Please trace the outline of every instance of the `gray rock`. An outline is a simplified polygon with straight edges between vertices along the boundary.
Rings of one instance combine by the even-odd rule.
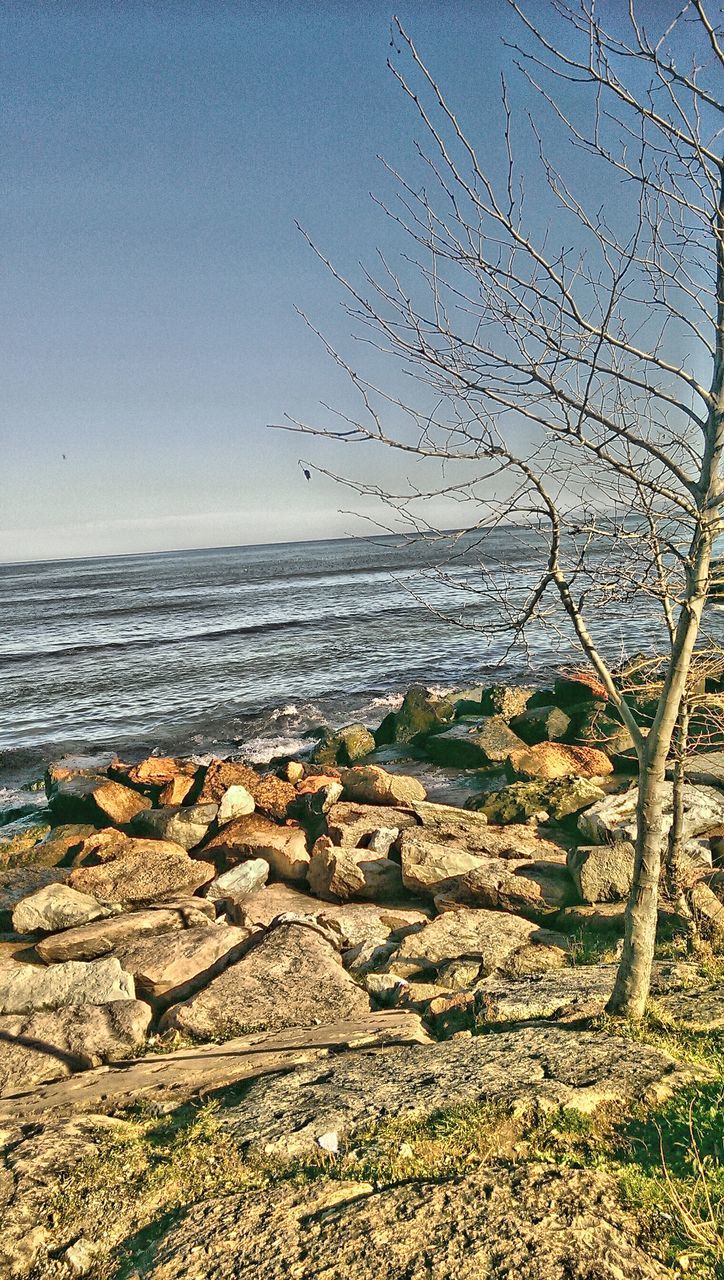
[[[224,793],[219,803],[218,812],[218,821],[221,825],[238,817],[247,816],[255,811],[255,801],[244,785],[231,785]]]
[[[508,686],[499,684],[483,688],[480,700],[482,713],[487,716],[501,716],[506,720],[510,720],[514,717],[524,712],[534,693],[533,689],[520,686]]]
[[[0,869],[0,930],[12,929],[12,913],[20,901],[44,886],[54,883],[66,883],[71,872],[66,868],[39,866],[17,867]]]
[[[20,901],[13,911],[13,929],[20,934],[39,932],[51,933],[87,923],[93,920],[106,917],[111,913],[111,909],[98,903],[93,897],[79,892],[62,883],[50,883]]]
[[[635,852],[633,844],[619,840],[610,844],[586,846],[571,849],[568,854],[567,863],[581,901],[590,904],[627,899],[633,882]]]
[[[598,964],[563,968],[544,974],[519,978],[502,977],[496,973],[475,983],[477,1019],[491,1023],[508,1023],[529,1020],[591,1017],[601,1013],[613,989],[617,968],[616,964]]]
[[[115,1062],[131,1056],[143,1046],[151,1019],[151,1009],[143,1002],[131,999],[120,999],[106,1004],[82,1004],[51,1011],[0,1016],[0,1093],[7,1094],[23,1091],[38,1083],[67,1077],[75,1072],[108,1062]]]
[[[398,838],[400,833],[399,828],[386,826],[373,831],[367,842],[367,847],[370,851],[383,856],[387,856]]]
[[[215,804],[199,804],[190,806],[168,806],[156,809],[148,809],[138,814],[131,823],[135,832],[175,843],[186,850],[193,849],[203,841],[216,817],[219,807]]]
[[[201,898],[189,898],[166,902],[161,905],[92,922],[43,939],[36,944],[36,951],[46,963],[74,960],[91,960],[111,953],[124,944],[171,931],[211,927],[215,919],[215,908],[213,903]]]
[[[314,929],[302,924],[284,924],[271,929],[243,959],[232,965],[200,992],[188,1000],[169,1009],[162,1019],[161,1028],[172,1028],[200,1039],[225,1037],[251,1030],[272,1030],[295,1026],[302,1027],[359,1016],[369,1011],[369,999],[343,968],[335,948]]]
[[[542,706],[527,710],[511,720],[510,727],[524,743],[531,745],[546,741],[558,741],[565,737],[571,725],[571,719],[557,706]]]
[[[519,750],[525,745],[501,716],[483,717],[474,727],[462,722],[429,739],[426,750],[431,758],[441,764],[469,768],[478,768],[505,761],[512,751]]]
[[[400,865],[368,849],[344,849],[333,846],[328,837],[323,836],[315,843],[308,872],[308,879],[311,890],[320,898],[344,902],[354,898],[374,902],[399,899],[403,893]]]
[[[103,1004],[118,1000],[131,1000],[136,997],[132,975],[124,971],[118,959],[110,957],[89,963],[72,961],[47,968],[28,964],[16,964],[0,969],[0,1013],[28,1013],[86,1004]]]
[[[635,841],[636,833],[636,811],[638,788],[633,787],[623,794],[605,796],[581,814],[578,820],[578,827],[584,838],[592,844],[600,844],[610,840]],[[717,788],[686,784],[684,788],[685,817],[684,822],[684,838],[689,839],[724,824],[724,794]],[[664,810],[661,829],[663,837],[667,835],[671,827],[673,784],[666,782],[664,786]]]
[[[418,820],[414,813],[409,809],[344,802],[333,804],[326,815],[327,833],[335,845],[347,848],[359,847],[366,843],[374,832],[391,823],[399,830],[418,826]]]
[[[344,798],[348,801],[372,805],[391,806],[406,806],[425,799],[426,795],[425,789],[417,779],[400,774],[392,774],[378,765],[367,765],[341,770],[341,778],[344,788]]]
[[[262,859],[251,859],[244,862],[215,878],[208,887],[205,897],[214,902],[224,902],[228,900],[240,901],[255,893],[266,884],[270,869],[268,860]]]

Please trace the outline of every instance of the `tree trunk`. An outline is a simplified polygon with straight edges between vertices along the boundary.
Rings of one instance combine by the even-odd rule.
[[[684,697],[681,705],[675,740],[676,746],[673,775],[672,823],[669,835],[665,883],[668,896],[680,915],[691,923],[693,933],[693,918],[688,906],[686,891],[689,878],[685,870],[684,825],[685,809],[684,796],[690,715],[688,698]]]
[[[640,770],[637,812],[637,831],[634,882],[626,909],[624,947],[613,992],[607,1006],[607,1012],[624,1012],[629,1018],[640,1019],[643,1015],[649,991],[657,928],[658,890],[663,844],[662,824],[666,755],[659,750],[650,760],[645,753]]]

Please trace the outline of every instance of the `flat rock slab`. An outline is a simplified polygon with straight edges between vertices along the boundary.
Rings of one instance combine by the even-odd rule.
[[[44,967],[21,963],[9,965],[0,970],[0,1013],[25,1013],[88,1004],[102,1004],[119,1000],[135,1000],[134,980],[114,956],[87,963],[75,961]]]
[[[72,871],[69,882],[72,887],[105,903],[118,903],[130,907],[191,893],[214,878],[215,870],[213,864],[191,858],[185,849],[174,843],[160,840],[137,842],[129,839],[121,854],[96,866],[81,866]]]
[[[211,926],[207,919],[201,927],[170,931],[152,936],[128,941],[117,948],[116,953],[126,971],[134,976],[137,993],[157,1007],[184,999],[216,977],[228,965],[239,958],[250,935],[247,929],[223,925]]]
[[[319,1136],[332,1131],[340,1136],[368,1123],[412,1113],[428,1114],[465,1104],[496,1100],[516,1108],[535,1104],[546,1109],[567,1108],[589,1113],[603,1103],[667,1097],[677,1087],[698,1077],[692,1068],[684,1067],[662,1051],[632,1040],[560,1026],[531,1025],[518,1029],[400,1049],[339,1055],[331,1064],[303,1067],[287,1078],[250,1084],[240,1101],[219,1112],[220,1121],[240,1139],[259,1150],[291,1156],[317,1147]]]
[[[294,1026],[306,1026],[362,1016],[369,1008],[368,997],[343,968],[337,950],[315,929],[301,924],[283,924],[268,932],[245,957],[229,967],[200,992],[181,1004],[173,1005],[162,1018],[161,1029],[173,1028],[198,1039],[224,1037],[246,1031],[271,1030]]]
[[[674,1274],[651,1258],[640,1240],[640,1227],[634,1215],[623,1210],[613,1178],[590,1170],[559,1169],[542,1163],[509,1167],[489,1166],[457,1179],[434,1184],[420,1182],[379,1189],[361,1183],[319,1182],[305,1188],[279,1184],[258,1194],[228,1196],[193,1207],[168,1229],[160,1241],[144,1254],[138,1273],[151,1280],[308,1280],[462,1280],[628,1280],[665,1280]]]
[[[678,1025],[695,1032],[724,1031],[724,981],[703,988],[686,991],[677,991],[654,996],[653,1005],[655,1012],[673,1021]]]
[[[31,1085],[58,1079],[101,1064],[126,1058],[137,1052],[144,1043],[151,1019],[151,1010],[146,1003],[134,1000],[120,1000],[100,1005],[84,1005],[28,1015],[0,1015],[0,1093],[14,1093]]]
[[[392,1011],[367,1014],[363,1017],[305,1029],[297,1028],[236,1038],[224,1044],[199,1047],[130,1060],[122,1066],[100,1068],[60,1081],[0,1099],[0,1122],[13,1123],[93,1112],[103,1113],[128,1108],[144,1098],[168,1109],[199,1095],[207,1095],[246,1080],[283,1072],[347,1051],[430,1043],[419,1016]]]
[[[527,959],[536,967],[533,953],[538,952],[540,957],[538,972],[564,964],[568,944],[563,935],[541,928],[534,923],[521,917],[494,911],[461,908],[443,914],[403,940],[391,964],[393,972],[403,972],[399,965],[408,965],[410,972],[438,969],[453,960],[472,959],[479,963],[482,976],[501,970],[510,973],[531,971],[519,967]]]
[[[559,969],[550,973],[515,979],[493,975],[476,983],[474,989],[479,1007],[478,1017],[488,1023],[509,1023],[537,1019],[553,1019],[590,1017],[602,1012],[612,991],[618,966],[614,964],[599,964]],[[415,988],[413,983],[409,990],[413,994]]]
[[[196,897],[169,902],[134,912],[130,912],[74,928],[41,940],[35,948],[46,963],[73,960],[90,960],[110,953],[127,943],[177,930],[195,929],[206,926],[211,927],[215,918],[214,904]]]

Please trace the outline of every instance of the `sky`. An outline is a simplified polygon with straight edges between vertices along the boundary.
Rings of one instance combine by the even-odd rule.
[[[343,511],[355,501],[328,478],[303,476],[299,456],[372,479],[382,466],[393,479],[400,462],[360,453],[340,461],[340,450],[267,429],[287,414],[313,421],[322,401],[346,406],[347,385],[294,308],[302,308],[335,344],[343,345],[350,330],[337,288],[296,228],[298,221],[341,269],[354,271],[394,234],[369,192],[386,193],[389,183],[377,156],[402,165],[414,153],[415,117],[386,67],[392,12],[398,13],[473,132],[487,144],[500,125],[500,72],[509,59],[501,43],[514,21],[505,0],[361,0],[197,0],[72,0],[5,0],[0,18],[2,41],[2,255],[0,427],[3,460],[0,562],[328,537],[359,531],[361,521]]]

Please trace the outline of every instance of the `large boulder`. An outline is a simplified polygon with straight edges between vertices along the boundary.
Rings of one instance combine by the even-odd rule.
[[[438,695],[423,686],[413,686],[408,690],[398,711],[393,714],[393,727],[390,740],[400,743],[407,743],[437,731],[451,721],[455,713],[455,705],[450,698]]]
[[[202,1040],[257,1030],[269,1030],[295,1026],[307,1026],[360,1016],[369,1011],[369,1000],[344,969],[334,946],[314,927],[300,923],[278,924],[242,959],[228,968],[201,991],[186,1001],[169,1008],[162,1020],[162,1029],[172,1028]]]
[[[434,896],[435,905],[439,911],[455,909],[462,904],[515,913],[533,919],[543,920],[575,901],[575,889],[564,862],[528,861],[518,862],[510,860],[490,859],[446,884]]]
[[[264,859],[277,877],[295,883],[305,882],[310,858],[304,832],[300,827],[280,826],[261,814],[255,813],[229,822],[205,844],[202,855],[225,867],[249,859]]]
[[[44,886],[20,901],[14,910],[12,920],[14,930],[20,934],[40,932],[51,933],[87,923],[93,920],[107,917],[110,913],[110,908],[103,906],[94,898],[78,891],[65,884],[57,882]]]
[[[439,829],[431,836],[426,828],[404,831],[400,843],[400,856],[403,881],[406,888],[412,892],[433,895],[448,886],[450,882],[478,868],[503,860],[511,863],[511,869],[524,861],[554,863],[563,862],[565,855],[559,846],[539,836],[534,828],[518,825],[502,828],[483,825],[475,833],[475,837],[466,841],[453,837],[446,838],[444,832]]]
[[[153,838],[172,842],[188,851],[199,845],[204,839],[217,816],[218,806],[214,804],[197,804],[192,806],[171,806],[155,809],[149,808],[136,816],[132,824],[134,832]]]
[[[505,720],[511,720],[525,711],[534,691],[530,688],[519,686],[510,686],[499,684],[484,688],[481,692],[481,713],[486,716],[500,716]]]
[[[138,995],[157,1007],[185,999],[216,976],[241,956],[250,935],[250,930],[226,925],[211,926],[207,922],[201,927],[169,931],[127,941],[117,946],[116,953],[125,970],[133,975]]]
[[[499,824],[522,823],[529,819],[562,821],[603,799],[606,793],[592,780],[580,778],[567,778],[551,781],[516,782],[494,793],[485,795],[475,805],[486,816],[490,822]]]
[[[410,809],[394,808],[386,805],[378,806],[346,802],[332,804],[326,815],[326,830],[334,844],[346,848],[355,848],[366,845],[375,832],[385,827],[394,826],[398,831],[418,826],[418,818]]]
[[[353,899],[379,901],[399,899],[404,893],[399,864],[369,849],[347,849],[335,847],[329,837],[321,836],[314,845],[308,872],[308,882],[314,894],[321,898],[344,902]]]
[[[425,788],[416,778],[390,773],[376,764],[341,770],[341,779],[344,789],[344,799],[348,801],[373,805],[392,806],[404,806],[425,800],[426,794]]]
[[[569,850],[567,864],[581,902],[590,904],[624,900],[628,898],[633,882],[635,851],[633,843],[618,840],[610,844],[577,847]]]
[[[549,742],[540,743],[509,754],[507,764],[513,775],[525,779],[551,780],[575,776],[589,779],[606,776],[613,772],[613,765],[605,753],[595,748],[567,745]]]
[[[127,944],[131,944],[147,937],[179,930],[197,930],[202,927],[211,927],[215,920],[214,903],[196,897],[167,902],[161,905],[118,915],[79,926],[45,938],[36,944],[36,952],[47,963],[72,960],[91,960],[111,953]]]
[[[133,789],[102,775],[72,774],[68,777],[53,781],[48,788],[49,805],[57,821],[63,822],[88,821],[103,825],[125,826],[140,813],[152,807],[150,799]]]
[[[556,705],[566,708],[572,707],[576,708],[583,704],[593,702],[607,703],[608,699],[608,692],[598,677],[589,671],[577,671],[560,677],[554,683],[552,700]]]
[[[211,803],[220,804],[229,788],[233,786],[241,786],[250,794],[258,811],[280,821],[284,820],[290,807],[296,801],[296,791],[291,782],[271,774],[261,775],[243,762],[214,760],[207,767],[197,802],[202,804]]]
[[[133,906],[187,895],[212,880],[216,869],[212,864],[190,857],[184,848],[172,842],[164,841],[137,841],[129,838],[118,855],[99,865],[79,866],[72,871],[69,880],[71,887],[96,898],[100,903]]]
[[[542,742],[557,741],[565,737],[571,725],[571,721],[568,715],[556,706],[542,706],[528,709],[510,721],[510,727],[523,742],[530,745]]]
[[[369,755],[376,749],[376,743],[373,735],[363,724],[352,724],[334,732],[326,732],[319,741],[312,754],[312,758],[317,764],[334,765],[338,764],[351,765]]]
[[[134,999],[117,999],[108,1003],[75,1005],[55,1010],[0,1016],[0,1038],[3,1047],[0,1056],[0,1094],[23,1092],[37,1084],[66,1077],[77,1071],[131,1057],[141,1049],[145,1041],[152,1015],[149,1005]]]
[[[563,965],[569,945],[561,934],[541,928],[535,923],[517,916],[494,911],[459,908],[442,914],[419,931],[409,935],[403,940],[390,965],[391,969],[406,976],[427,971],[438,971],[451,962],[462,958],[474,961],[481,977],[498,971],[514,974],[521,972],[543,972]]]
[[[73,823],[55,826],[32,850],[32,865],[49,867],[71,862],[74,856],[80,850],[87,839],[96,833],[96,828],[90,824]]]
[[[188,760],[181,760],[171,757],[148,756],[130,768],[127,773],[128,780],[140,787],[162,790],[175,783],[178,778],[188,783],[187,794],[194,782],[199,766]]]
[[[224,793],[219,803],[218,812],[218,821],[220,825],[239,817],[247,816],[254,812],[256,806],[253,797],[246,787],[236,784],[229,787]]]
[[[479,768],[504,762],[513,751],[520,750],[525,745],[510,728],[502,716],[488,716],[472,725],[462,721],[429,739],[426,749],[430,758],[441,764],[466,768]]]
[[[638,797],[638,787],[633,787],[621,794],[605,796],[582,813],[578,819],[578,828],[586,840],[593,844],[614,840],[636,841],[636,809]],[[684,839],[688,840],[724,824],[724,794],[719,788],[684,784]],[[669,832],[672,821],[672,805],[673,783],[663,783],[664,806],[660,833],[665,837]]]
[[[111,957],[88,963],[72,961],[47,967],[17,963],[0,968],[0,1013],[28,1013],[86,1004],[103,1004],[118,1000],[133,1000],[135,996],[133,977],[124,970],[116,957]]]

